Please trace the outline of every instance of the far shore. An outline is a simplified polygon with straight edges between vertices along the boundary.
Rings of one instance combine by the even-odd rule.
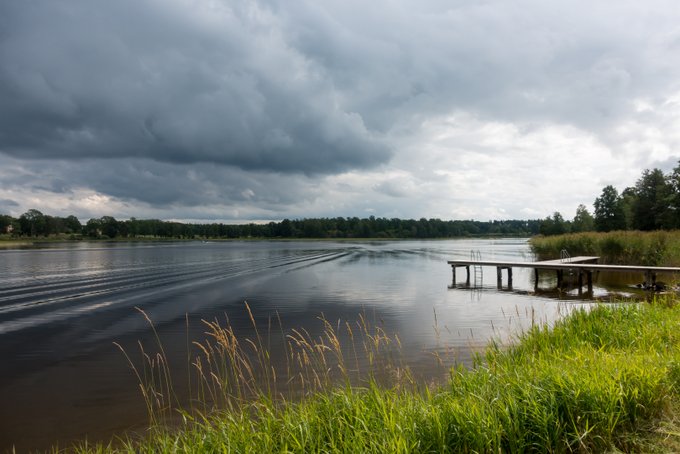
[[[45,244],[62,243],[95,242],[100,243],[116,243],[139,242],[159,243],[180,242],[227,242],[250,241],[305,242],[318,242],[322,241],[343,242],[377,242],[400,241],[438,241],[475,238],[480,239],[527,238],[523,236],[503,235],[487,235],[483,236],[472,236],[429,238],[390,238],[382,237],[348,238],[324,238],[256,237],[222,238],[185,238],[151,237],[103,238],[83,237],[11,238],[0,238],[0,249],[15,249],[38,248]]]
[[[0,249],[9,249],[29,247],[35,243],[33,241],[17,240],[0,240]]]

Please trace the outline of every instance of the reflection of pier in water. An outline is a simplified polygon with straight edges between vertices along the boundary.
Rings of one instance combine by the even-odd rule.
[[[661,267],[638,265],[620,265],[598,264],[599,257],[589,256],[567,257],[557,260],[527,262],[497,261],[489,260],[451,260],[447,262],[452,268],[453,279],[451,287],[456,287],[456,269],[464,267],[466,271],[466,286],[470,286],[470,267],[480,267],[485,266],[496,267],[497,273],[497,283],[498,289],[503,289],[503,269],[507,273],[507,289],[512,291],[513,277],[513,268],[534,268],[535,280],[535,289],[538,290],[539,276],[539,271],[555,271],[557,276],[557,288],[563,288],[566,272],[577,275],[577,287],[580,296],[585,282],[587,289],[587,294],[592,295],[593,289],[593,273],[601,271],[616,272],[639,273],[644,274],[644,285],[648,288],[655,289],[657,282],[657,275],[663,273],[675,274],[680,273],[680,267]]]

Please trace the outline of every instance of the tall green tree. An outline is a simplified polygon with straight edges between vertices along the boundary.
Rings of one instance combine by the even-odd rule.
[[[565,221],[561,213],[557,212],[553,213],[552,217],[548,217],[542,221],[539,230],[541,234],[546,235],[558,235],[563,234],[569,232],[570,228],[569,224]]]
[[[668,208],[669,212],[667,218],[670,224],[670,228],[676,229],[680,228],[680,160],[678,164],[668,176],[667,181],[669,187],[668,204]]]
[[[637,181],[634,189],[636,197],[632,206],[633,228],[640,230],[655,230],[670,227],[671,219],[669,205],[670,201],[671,189],[663,173],[660,169],[656,168],[652,170],[645,170],[639,180]]]
[[[65,233],[80,234],[82,230],[82,225],[77,217],[73,215],[70,215],[64,219],[64,224],[66,229]]]
[[[43,235],[46,234],[46,219],[43,213],[36,209],[29,209],[28,211],[20,216],[19,220],[22,232],[31,236]]]
[[[580,204],[577,208],[576,213],[571,226],[572,232],[584,232],[591,231],[595,230],[595,222],[593,217],[584,205]]]
[[[624,214],[625,220],[626,229],[630,230],[634,229],[633,220],[634,207],[636,203],[637,197],[634,187],[627,187],[622,191],[621,196],[621,203]]]
[[[110,216],[104,216],[99,219],[100,227],[102,234],[110,238],[114,238],[118,236],[120,228],[118,221],[114,218]]]
[[[84,228],[84,234],[90,237],[97,238],[102,235],[101,223],[99,219],[91,218],[86,224]]]
[[[612,185],[604,187],[600,196],[596,198],[594,203],[595,213],[595,226],[597,231],[625,230],[626,226],[626,222],[622,204],[622,200],[617,191]]]

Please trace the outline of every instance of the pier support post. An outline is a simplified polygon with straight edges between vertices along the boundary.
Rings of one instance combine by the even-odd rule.
[[[534,290],[536,291],[538,290],[539,282],[539,272],[538,268],[534,268],[534,272],[535,282]]]
[[[508,289],[512,291],[513,280],[513,276],[512,267],[501,266],[497,266],[497,285],[498,289],[502,289],[502,271],[505,269],[507,273],[508,279]]]
[[[645,283],[647,288],[653,290],[656,284],[656,273],[648,269],[645,273]]]
[[[467,272],[466,279],[466,285],[469,286],[470,284],[470,267],[468,264],[466,267],[466,274]]]

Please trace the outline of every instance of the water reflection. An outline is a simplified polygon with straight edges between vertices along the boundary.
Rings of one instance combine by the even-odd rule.
[[[0,251],[0,353],[4,361],[0,365],[0,426],[0,451],[15,443],[22,451],[76,438],[105,439],[121,429],[143,426],[147,416],[133,375],[114,341],[131,353],[156,342],[146,320],[136,308],[144,310],[154,324],[181,387],[191,342],[205,340],[205,326],[200,320],[227,319],[240,337],[253,337],[253,328],[243,302],[248,301],[258,328],[267,333],[275,319],[285,330],[304,327],[313,337],[324,334],[320,315],[330,322],[352,323],[362,316],[401,340],[403,358],[424,381],[442,373],[435,356],[447,353],[449,362],[469,361],[473,352],[483,348],[493,337],[506,342],[531,323],[551,323],[575,307],[590,303],[567,292],[552,293],[550,276],[542,276],[536,293],[532,269],[514,269],[512,288],[497,289],[496,268],[486,268],[476,285],[451,287],[451,271],[446,260],[469,258],[471,250],[479,250],[484,259],[518,261],[533,259],[525,239],[486,240],[469,239],[448,241],[354,242],[111,243],[69,243],[38,250]],[[596,280],[594,297],[603,297],[611,291]],[[272,334],[270,346],[274,353],[281,348]]]

